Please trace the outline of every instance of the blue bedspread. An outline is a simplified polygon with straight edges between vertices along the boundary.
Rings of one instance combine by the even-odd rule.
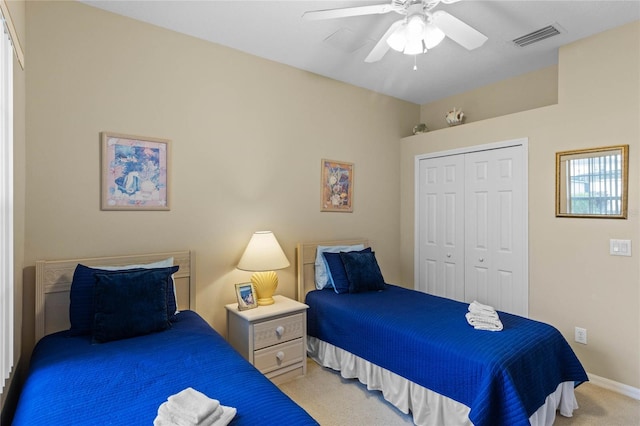
[[[152,425],[159,405],[172,395],[189,386],[237,410],[237,414],[231,425],[318,425],[311,417],[243,358],[195,312],[183,311],[169,330],[144,336],[101,344],[91,344],[91,336],[69,337],[66,331],[44,337],[34,350],[28,379],[22,392],[13,425]]]
[[[574,381],[577,385],[588,380],[585,371],[563,336],[552,326],[510,314],[498,312],[505,330],[498,332],[476,330],[466,322],[467,304],[395,286],[389,285],[385,291],[350,294],[338,294],[330,290],[313,291],[307,294],[309,335],[341,348],[422,386],[462,403],[470,408],[469,418],[476,426],[491,425],[529,425],[528,419],[545,401],[546,396],[554,391],[561,382]]]

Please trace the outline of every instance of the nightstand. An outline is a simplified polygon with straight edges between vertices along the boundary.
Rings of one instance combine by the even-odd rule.
[[[237,310],[237,302],[225,306],[227,313],[227,338],[230,344],[246,359],[275,384],[279,384],[296,377],[306,375],[306,313],[307,305],[276,294],[274,304],[241,311]]]

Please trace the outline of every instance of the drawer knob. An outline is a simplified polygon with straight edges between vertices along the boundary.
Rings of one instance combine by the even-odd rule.
[[[280,361],[283,361],[285,357],[285,356],[284,352],[280,351],[276,354],[276,358]]]
[[[275,330],[278,337],[281,337],[284,333],[285,330],[283,326],[278,326]]]

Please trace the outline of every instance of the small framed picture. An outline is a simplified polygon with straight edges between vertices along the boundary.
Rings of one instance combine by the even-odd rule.
[[[257,297],[255,289],[251,282],[244,283],[235,284],[238,307],[239,310],[245,310],[255,308],[258,306],[257,301]]]
[[[321,211],[326,212],[353,212],[354,180],[354,163],[321,159]]]
[[[169,178],[171,145],[169,140],[120,134],[108,132],[102,132],[101,199],[101,210],[170,210],[170,182]]]

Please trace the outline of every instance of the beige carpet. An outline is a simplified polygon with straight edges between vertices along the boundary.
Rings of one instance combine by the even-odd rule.
[[[347,380],[342,378],[338,372],[321,367],[312,361],[308,360],[307,376],[280,385],[281,389],[300,405],[323,426],[389,426],[413,424],[410,415],[405,415],[383,399],[380,392],[369,391],[357,380]],[[612,392],[586,382],[576,389],[577,400],[580,407],[571,418],[557,417],[555,426],[640,426],[640,401]]]
[[[557,416],[555,426],[640,426],[640,401],[634,399],[592,384],[588,382],[576,387],[576,397],[579,405],[579,409],[575,411],[572,418]]]
[[[378,426],[413,425],[411,415],[406,415],[397,409],[383,398],[381,392],[370,391],[356,379],[343,379],[338,372],[322,367],[308,358],[307,363],[307,375],[278,386],[323,426]]]

